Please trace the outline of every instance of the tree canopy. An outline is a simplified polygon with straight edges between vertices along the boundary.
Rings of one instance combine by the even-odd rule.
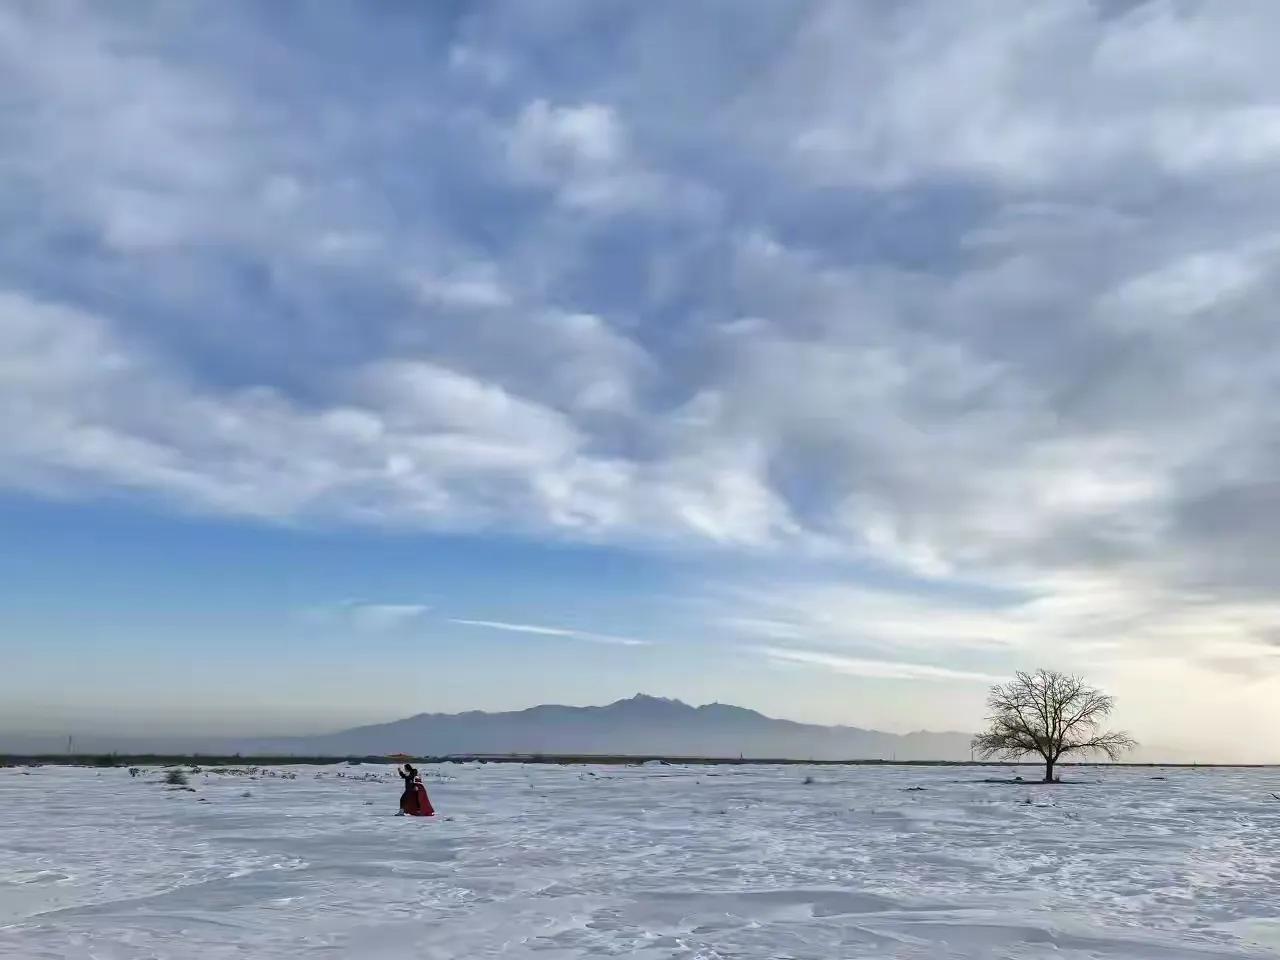
[[[1102,731],[1101,726],[1114,707],[1114,698],[1084,683],[1079,677],[1041,669],[1033,673],[1018,672],[1012,681],[992,687],[988,697],[988,729],[974,737],[972,745],[982,758],[1016,758],[1032,754],[1039,755],[1046,764],[1045,782],[1054,782],[1054,765],[1065,755],[1076,753],[1100,753],[1114,760],[1137,744],[1127,733]]]

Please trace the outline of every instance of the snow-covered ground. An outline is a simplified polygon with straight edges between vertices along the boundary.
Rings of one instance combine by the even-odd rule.
[[[1067,769],[1073,783],[1056,787],[983,785],[980,772],[953,768],[654,767],[632,768],[475,765],[424,770],[439,816],[431,820],[395,817],[399,783],[391,767],[285,767],[297,777],[193,776],[197,793],[166,791],[154,769],[133,780],[120,769],[0,769],[0,956],[25,958],[426,958],[626,956],[708,958],[966,957],[1083,958],[1275,957],[1280,950],[1280,801],[1280,771]]]

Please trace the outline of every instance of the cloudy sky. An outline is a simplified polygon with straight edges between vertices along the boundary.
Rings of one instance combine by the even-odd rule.
[[[50,1],[0,7],[0,725],[30,729],[316,729],[430,710],[599,702],[637,692],[740,703],[792,718],[894,729],[975,727],[990,680],[1039,665],[1083,672],[1119,697],[1117,720],[1143,740],[1226,758],[1280,758],[1280,161],[1280,4],[1257,2],[904,2],[175,3],[83,4]]]

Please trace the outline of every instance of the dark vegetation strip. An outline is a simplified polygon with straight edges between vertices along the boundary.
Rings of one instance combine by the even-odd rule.
[[[875,766],[1007,768],[1014,766],[1037,767],[1038,762],[855,759],[841,760],[820,760],[785,758],[701,757],[663,755],[569,754],[456,754],[407,758],[403,756],[206,755],[198,754],[39,754],[35,755],[0,755],[0,767],[52,765],[108,768],[136,766],[259,766],[359,764],[363,763],[386,764],[409,759],[421,763],[527,763],[561,765],[636,765],[653,762],[675,765],[702,765]],[[1075,767],[1194,768],[1262,769],[1276,766],[1269,764],[1117,763],[1079,762],[1065,765]]]

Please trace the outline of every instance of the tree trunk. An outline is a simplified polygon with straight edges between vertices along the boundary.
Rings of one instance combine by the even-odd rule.
[[[1055,782],[1054,777],[1054,769],[1055,761],[1050,759],[1046,759],[1045,783],[1051,783]]]

